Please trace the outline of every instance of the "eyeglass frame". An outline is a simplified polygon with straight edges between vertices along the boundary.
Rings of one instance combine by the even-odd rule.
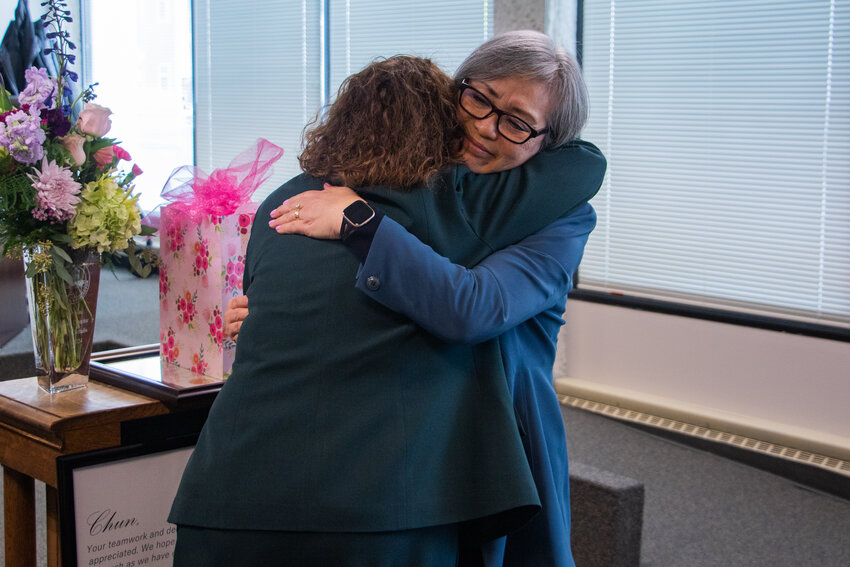
[[[497,117],[496,123],[496,127],[498,134],[513,144],[522,145],[534,138],[549,132],[550,128],[546,127],[540,130],[534,128],[524,120],[515,115],[502,110],[492,103],[489,97],[476,88],[470,85],[467,81],[469,79],[462,79],[458,93],[458,105],[468,114],[476,120],[483,120],[495,113]],[[502,116],[507,116],[520,122],[528,126],[530,133],[527,139],[517,142],[507,137],[501,130],[499,126]],[[487,101],[492,110],[480,118],[468,110],[462,103],[463,92],[468,89],[471,89]]]

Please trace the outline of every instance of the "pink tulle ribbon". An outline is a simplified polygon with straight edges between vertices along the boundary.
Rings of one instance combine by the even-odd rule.
[[[234,158],[226,169],[217,169],[207,176],[201,169],[194,166],[185,166],[175,169],[166,182],[161,195],[172,207],[190,218],[193,224],[197,224],[204,215],[224,216],[234,213],[238,207],[248,202],[255,190],[272,175],[272,166],[284,153],[283,149],[260,137],[254,145]]]

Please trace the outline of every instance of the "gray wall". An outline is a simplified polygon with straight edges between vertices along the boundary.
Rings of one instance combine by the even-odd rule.
[[[546,0],[494,0],[494,33],[498,34],[502,32],[517,29],[533,29],[539,31],[545,31]]]

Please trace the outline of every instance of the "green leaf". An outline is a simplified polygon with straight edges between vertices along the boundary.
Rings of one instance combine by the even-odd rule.
[[[56,262],[54,257],[54,265],[58,276],[67,283],[73,285],[73,280],[65,267],[64,263]]]
[[[60,247],[56,246],[51,248],[51,253],[60,257],[67,262],[71,263],[72,261],[71,257],[67,253],[67,252]]]
[[[57,233],[54,237],[53,235],[53,240],[66,243],[71,243],[71,236],[67,234],[63,233]]]
[[[129,172],[118,184],[121,188],[125,187],[133,181],[136,176],[137,175],[133,172]]]
[[[140,274],[142,270],[142,266],[140,261],[139,256],[132,252],[128,252],[128,259],[131,267],[133,271]]]
[[[88,149],[87,155],[91,155],[99,150],[107,147],[111,147],[114,143],[116,139],[110,138],[99,138],[87,143]]]
[[[145,225],[143,224],[141,228],[140,236],[150,236],[156,234],[158,230],[157,228],[149,225]]]
[[[54,311],[60,309],[64,311],[68,311],[68,305],[66,300],[66,296],[64,290],[60,290],[54,287],[50,287],[52,301],[54,305]]]
[[[8,91],[4,88],[0,87],[0,111],[4,112],[14,109],[10,99]]]

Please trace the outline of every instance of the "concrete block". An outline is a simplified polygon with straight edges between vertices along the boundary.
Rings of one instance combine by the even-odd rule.
[[[570,466],[571,532],[571,542],[573,554],[577,567],[639,567],[644,503],[644,485],[639,481],[602,470],[585,464],[572,462]]]

